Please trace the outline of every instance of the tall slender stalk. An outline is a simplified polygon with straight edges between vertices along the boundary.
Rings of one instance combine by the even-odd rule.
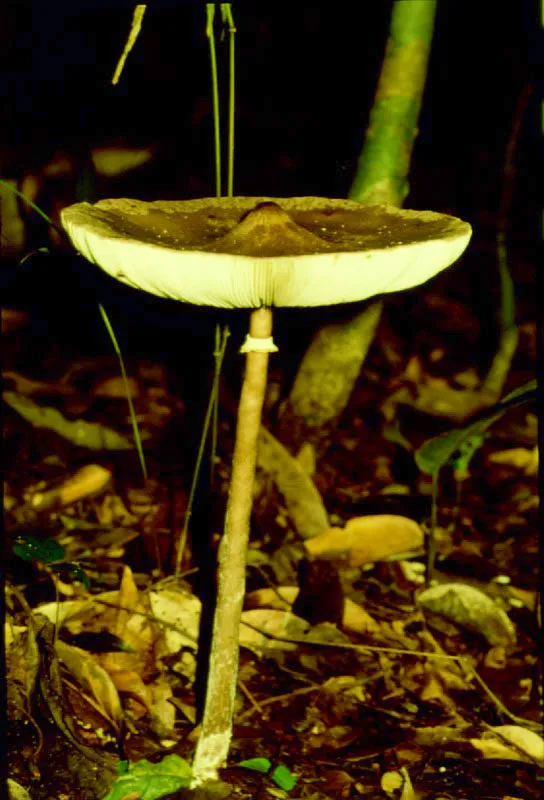
[[[225,764],[232,735],[232,723],[237,681],[239,649],[239,628],[245,589],[246,554],[248,543],[260,423],[266,388],[269,352],[260,350],[257,343],[247,352],[246,366],[239,404],[232,472],[227,505],[224,531],[219,550],[218,590],[202,727],[193,762],[194,787],[207,780],[217,778],[217,770]],[[269,340],[272,334],[272,311],[266,307],[251,312],[249,332],[250,340]]]
[[[207,2],[206,7],[207,20],[206,29],[206,33],[209,43],[210,66],[211,70],[212,94],[214,137],[215,173],[215,188],[217,197],[221,197],[221,149],[220,126],[219,101],[217,59],[216,53],[214,27],[215,11],[215,4]]]

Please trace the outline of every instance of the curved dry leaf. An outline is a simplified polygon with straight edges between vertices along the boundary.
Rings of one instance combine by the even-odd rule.
[[[31,800],[31,798],[27,791],[18,783],[11,778],[7,778],[8,800]]]
[[[118,692],[122,692],[130,694],[138,699],[147,711],[151,711],[152,705],[152,694],[151,687],[145,684],[139,674],[133,671],[121,670],[117,670],[110,673],[110,676]]]
[[[95,450],[134,450],[134,444],[129,438],[106,426],[83,420],[69,420],[59,411],[52,407],[41,406],[26,397],[15,392],[3,391],[3,400],[24,419],[35,427],[51,430],[77,446]],[[141,438],[148,438],[147,434]]]
[[[523,470],[524,474],[528,476],[537,475],[539,462],[539,450],[537,445],[530,449],[521,447],[517,448],[512,448],[492,453],[488,457],[489,462],[504,465],[511,466],[517,469]]]
[[[59,485],[44,492],[38,492],[32,496],[31,504],[34,509],[42,511],[55,506],[68,506],[89,496],[96,496],[107,488],[111,479],[111,471],[97,464],[88,464],[77,471]]]
[[[132,572],[129,567],[124,566],[120,587],[115,602],[117,608],[113,610],[114,615],[112,623],[107,628],[136,652],[110,652],[99,655],[99,659],[104,668],[110,672],[117,670],[135,670],[144,675],[155,661],[154,644],[161,634],[155,623],[148,618],[149,607],[142,603]]]
[[[94,616],[97,610],[93,599],[83,598],[84,599],[71,600],[58,603],[54,601],[42,604],[33,609],[33,615],[39,618],[39,614],[45,617],[52,623],[62,625],[70,622],[73,623],[68,626],[71,633],[79,633],[82,629],[82,625],[88,616]],[[111,600],[117,594],[109,591],[108,595]],[[106,599],[106,595],[100,595],[96,596]]]
[[[360,634],[369,634],[377,632],[380,628],[378,622],[361,606],[348,598],[345,598],[342,625],[344,630]]]
[[[9,613],[4,624],[4,643],[5,665],[7,680],[7,697],[8,715],[12,718],[20,719],[21,709],[28,708],[29,701],[32,696],[38,675],[40,662],[40,656],[33,625],[23,626],[14,625]]]
[[[497,606],[495,602],[480,590],[462,583],[449,583],[435,586],[425,590],[418,596],[418,602],[423,608],[441,616],[459,626],[484,637],[491,647],[502,645],[513,645],[516,640],[515,628],[505,612]]]
[[[313,557],[337,558],[346,560],[350,566],[358,566],[418,552],[423,548],[424,536],[421,526],[413,520],[403,516],[383,514],[352,518],[347,522],[344,528],[331,527],[320,535],[306,541],[306,548]]]
[[[275,589],[271,588],[262,588],[249,593],[244,600],[246,609],[259,608],[265,608],[289,610],[297,598],[299,591],[298,587],[286,586],[280,586]],[[360,634],[374,633],[379,630],[379,624],[358,604],[348,598],[345,598],[342,625],[345,630]]]
[[[245,609],[264,608],[271,608],[276,609],[289,610],[299,593],[299,588],[295,586],[280,586],[276,588],[265,587],[248,593],[245,597],[244,604]]]
[[[189,647],[196,650],[198,641],[201,609],[201,600],[182,587],[158,587],[149,593],[149,600],[152,613],[157,620],[168,624],[163,629],[163,637],[159,655],[169,655],[177,653],[184,647]]]
[[[535,732],[516,725],[494,726],[485,732],[480,739],[470,739],[471,743],[480,750],[485,758],[500,758],[518,761],[532,761],[544,767],[544,740]]]
[[[59,658],[80,684],[94,699],[104,714],[119,732],[123,719],[123,713],[118,693],[114,683],[108,672],[97,663],[89,653],[67,644],[58,639],[55,644],[55,649]]]
[[[289,515],[294,527],[301,537],[305,539],[322,533],[329,525],[327,514],[321,495],[301,464],[288,451],[262,424],[260,428],[258,458],[257,465],[267,473],[273,479],[284,498]]]
[[[239,643],[260,657],[268,650],[296,650],[296,644],[272,638],[266,635],[302,639],[311,627],[308,622],[288,611],[269,609],[255,609],[242,612]]]
[[[97,397],[119,399],[126,400],[128,395],[132,399],[136,399],[140,394],[138,383],[134,377],[127,376],[126,381],[121,375],[105,378],[99,381],[95,386],[92,393]]]
[[[173,695],[171,686],[166,676],[162,675],[151,684],[152,699],[151,720],[151,730],[161,739],[176,738],[174,733],[176,713],[175,707],[170,701]]]

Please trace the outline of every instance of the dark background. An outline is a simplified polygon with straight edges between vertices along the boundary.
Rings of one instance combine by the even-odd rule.
[[[128,58],[118,87],[109,83],[130,26],[133,4],[77,2],[61,5],[16,0],[0,10],[0,173],[9,178],[40,167],[61,147],[78,154],[118,137],[131,144],[159,143],[157,155],[151,164],[101,189],[108,196],[131,196],[146,199],[199,197],[213,194],[213,148],[208,47],[205,35],[205,4],[201,2],[154,2],[148,7],[139,39]],[[465,218],[474,226],[474,237],[463,262],[438,280],[436,289],[452,293],[478,309],[484,323],[483,351],[492,346],[497,295],[495,235],[503,176],[504,154],[520,94],[529,81],[534,88],[523,119],[515,157],[516,174],[509,218],[510,265],[517,285],[520,320],[534,316],[534,252],[540,215],[537,185],[540,89],[532,74],[541,53],[538,4],[439,1],[428,76],[405,206],[446,212]],[[296,195],[347,196],[354,174],[382,61],[392,3],[258,3],[242,0],[232,5],[237,27],[237,93],[235,193],[250,195]],[[135,313],[130,291],[60,258],[54,266],[34,258],[18,269],[2,267],[2,286],[9,301],[37,303],[47,319],[46,335],[60,335],[52,326],[60,319],[74,334],[66,297],[77,314],[79,334],[89,333],[96,317],[94,299],[97,289],[105,292],[126,331]],[[150,342],[153,326],[187,325],[195,336],[207,315],[138,296],[132,299],[152,320],[144,340]],[[324,316],[282,312],[288,329],[317,325]],[[218,42],[219,63],[226,108],[227,44]],[[133,330],[132,346],[146,346]]]

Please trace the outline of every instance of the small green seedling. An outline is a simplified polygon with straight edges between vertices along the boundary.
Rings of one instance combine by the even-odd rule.
[[[271,772],[272,762],[267,758],[259,757],[239,762],[238,766],[264,774],[268,774],[271,780],[281,789],[287,792],[291,791],[296,784],[296,779],[285,765],[277,765]]]
[[[435,557],[435,535],[439,470],[449,464],[460,473],[467,468],[472,457],[483,441],[485,433],[492,424],[502,417],[507,410],[536,399],[537,379],[530,381],[506,395],[500,402],[485,410],[474,422],[463,428],[458,428],[427,440],[414,454],[415,461],[421,472],[432,476],[432,505],[431,528],[427,544],[427,582],[431,581]]]
[[[192,775],[190,765],[182,758],[175,754],[169,754],[159,762],[154,764],[145,759],[132,763],[122,760],[118,765],[118,775],[109,792],[102,800],[122,800],[128,796],[137,797],[141,800],[157,800],[189,786]]]

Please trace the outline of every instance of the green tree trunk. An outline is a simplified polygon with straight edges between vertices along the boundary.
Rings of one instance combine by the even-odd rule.
[[[364,204],[386,204],[400,207],[409,190],[407,180],[426,76],[436,8],[436,0],[394,0],[388,41],[363,146],[349,197]],[[323,327],[313,339],[302,361],[280,421],[280,438],[296,450],[304,441],[311,442],[319,453],[328,433],[336,424],[348,401],[379,323],[383,302],[377,299],[355,316],[351,316],[343,322]]]

